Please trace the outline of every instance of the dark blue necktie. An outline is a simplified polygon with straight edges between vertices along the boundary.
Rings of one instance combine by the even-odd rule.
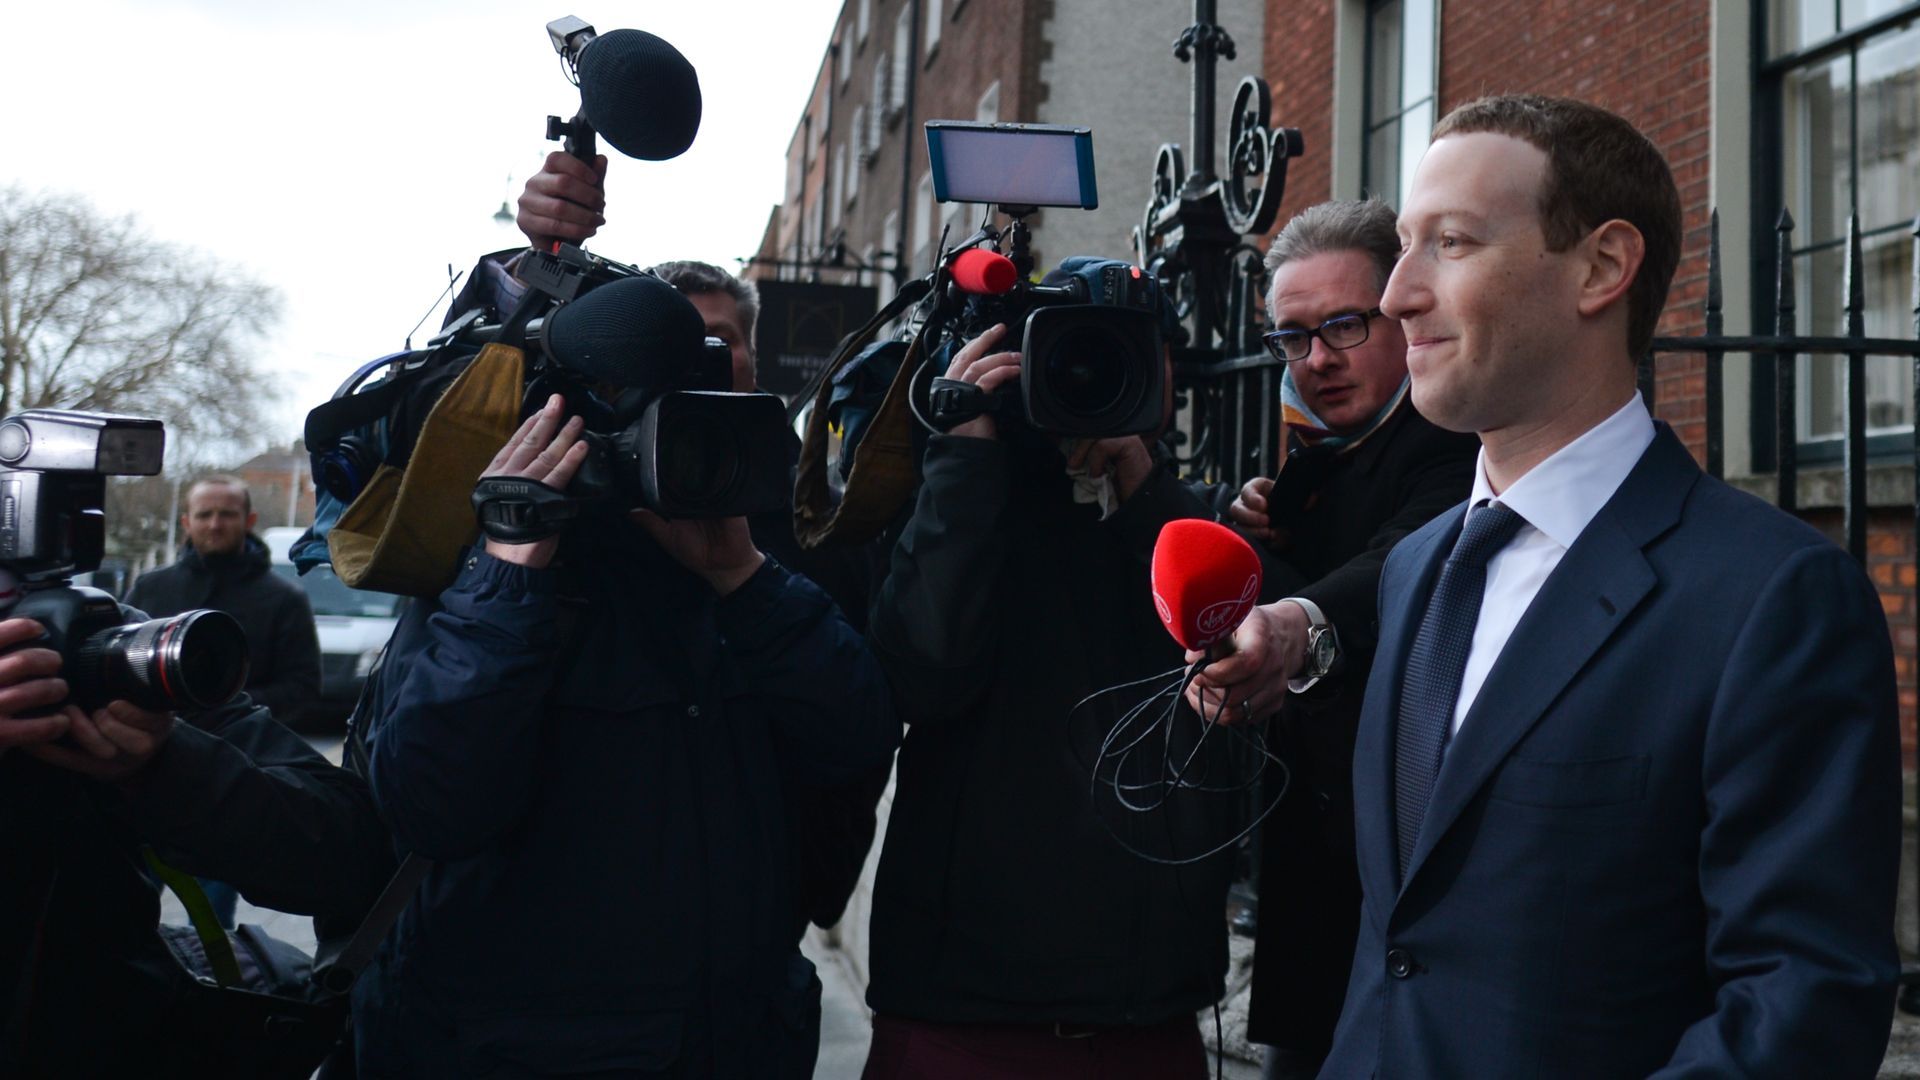
[[[1506,506],[1490,502],[1471,513],[1442,569],[1407,658],[1395,734],[1395,809],[1399,872],[1404,881],[1445,750],[1484,593],[1487,561],[1510,541],[1525,520]]]

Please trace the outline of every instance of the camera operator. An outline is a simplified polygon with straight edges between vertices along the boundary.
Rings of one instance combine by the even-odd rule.
[[[816,1048],[820,985],[795,947],[791,878],[780,791],[788,774],[835,782],[885,763],[899,736],[880,668],[825,595],[760,552],[741,518],[670,521],[637,510],[524,545],[490,539],[469,552],[453,585],[403,616],[372,705],[368,735],[372,789],[403,846],[437,861],[354,995],[362,1074],[368,1077],[561,1075],[593,1071],[637,1075],[808,1076]],[[505,444],[484,475],[530,478],[564,491],[586,454],[579,418],[567,419],[556,395]]]
[[[869,635],[909,723],[873,901],[870,1003],[876,1014],[867,1080],[930,1076],[1199,1078],[1208,1070],[1194,1015],[1221,997],[1226,967],[1225,893],[1233,867],[1230,853],[1183,866],[1155,865],[1117,844],[1089,802],[1088,761],[1067,721],[1077,702],[1096,692],[1178,669],[1182,657],[1150,603],[1149,566],[1171,489],[1186,489],[1142,436],[1086,439],[1065,445],[1024,421],[983,414],[928,438],[920,490],[876,599]],[[993,392],[1019,381],[1022,365],[1005,325],[994,325],[956,351],[944,374]],[[1198,855],[1207,845],[1186,834],[1171,837],[1183,855]],[[1154,288],[1148,303],[1165,320],[1169,308]],[[1213,515],[1189,495],[1194,517]],[[1168,817],[1169,832],[1193,825]]]
[[[0,865],[0,1063],[0,1075],[31,1077],[139,1076],[156,1078],[218,1076],[229,1064],[220,1045],[180,1023],[180,970],[157,934],[159,893],[143,862],[142,844],[180,870],[232,882],[252,902],[288,912],[356,920],[383,888],[393,869],[391,843],[363,782],[331,764],[243,695],[220,707],[174,716],[115,700],[89,713],[69,703],[50,716],[27,716],[68,699],[59,653],[36,645],[43,627],[29,618],[0,620]]]
[[[891,761],[850,782],[822,787],[787,776],[788,825],[798,888],[794,925],[796,941],[810,921],[826,929],[838,922],[860,877],[877,829],[876,807],[891,772]],[[755,514],[747,520],[754,544],[785,567],[809,579],[832,598],[850,625],[864,633],[874,583],[885,571],[885,552],[878,545],[802,548],[794,536],[791,506]],[[517,225],[534,247],[546,247],[557,241],[582,244],[604,224],[606,157],[600,156],[592,168],[570,153],[555,151],[528,181],[518,203]],[[701,314],[707,334],[728,344],[735,392],[756,390],[755,336],[759,299],[754,285],[704,261],[678,260],[657,264],[650,269],[687,297]],[[506,269],[510,255],[488,256],[472,280],[479,283],[452,306],[455,313],[483,303],[499,314],[511,310],[522,289]],[[787,448],[797,462],[799,440],[790,437]]]

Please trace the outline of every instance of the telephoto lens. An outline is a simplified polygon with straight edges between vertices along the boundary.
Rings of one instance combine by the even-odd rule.
[[[210,708],[227,702],[243,689],[248,671],[248,648],[243,630],[233,616],[218,610],[201,609],[140,623],[111,626],[90,634],[74,648],[66,675],[76,703],[91,709],[113,700],[125,700],[151,711]]]

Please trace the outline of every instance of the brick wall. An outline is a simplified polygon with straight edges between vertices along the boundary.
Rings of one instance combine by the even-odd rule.
[[[1306,155],[1289,163],[1286,188],[1277,221],[1282,223],[1303,208],[1328,199],[1331,192],[1330,148],[1334,76],[1334,0],[1306,0],[1295,2],[1269,1],[1265,20],[1263,70],[1272,93],[1272,124],[1301,129]],[[1218,122],[1224,127],[1229,121],[1226,112],[1231,100],[1222,100]]]
[[[1915,564],[1913,514],[1908,508],[1872,510],[1868,519],[1868,573],[1880,595],[1893,640],[1902,732],[1903,767],[1911,772],[1915,747],[1916,677]],[[1839,544],[1845,542],[1840,510],[1821,510],[1800,515]]]

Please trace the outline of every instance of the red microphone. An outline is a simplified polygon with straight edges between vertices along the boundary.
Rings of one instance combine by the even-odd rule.
[[[1160,618],[1176,641],[1189,650],[1200,650],[1229,637],[1255,606],[1263,580],[1259,558],[1245,539],[1223,525],[1201,519],[1180,519],[1163,526],[1153,552],[1151,576],[1153,599]]]
[[[1006,257],[990,250],[979,248],[971,248],[960,253],[952,260],[951,271],[954,282],[963,291],[978,295],[1003,295],[1014,287],[1018,276],[1014,263]]]

